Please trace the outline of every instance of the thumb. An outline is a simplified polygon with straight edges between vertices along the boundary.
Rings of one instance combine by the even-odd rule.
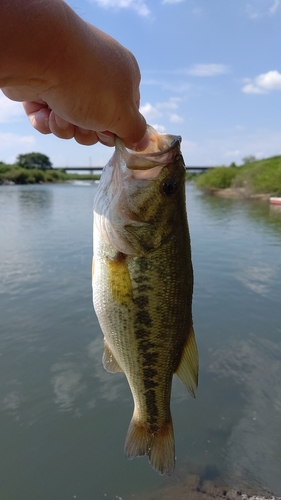
[[[147,129],[147,124],[145,119],[138,109],[136,105],[133,109],[129,108],[126,113],[123,111],[116,123],[116,126],[112,130],[116,135],[122,139],[126,147],[133,150],[140,151],[145,150],[149,143],[149,135]]]

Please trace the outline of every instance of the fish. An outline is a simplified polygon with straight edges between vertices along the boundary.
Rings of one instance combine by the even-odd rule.
[[[134,409],[125,442],[125,453],[128,459],[147,455],[151,465],[158,473],[171,475],[175,467],[175,449],[173,425],[170,407],[173,374],[177,375],[194,398],[198,382],[198,352],[193,327],[192,312],[193,274],[190,239],[185,200],[185,167],[180,148],[181,137],[167,134],[160,134],[148,126],[150,141],[148,148],[140,153],[126,149],[121,139],[117,138],[113,155],[103,170],[94,201],[94,250],[92,279],[94,308],[104,337],[103,367],[110,373],[124,372],[134,399]]]

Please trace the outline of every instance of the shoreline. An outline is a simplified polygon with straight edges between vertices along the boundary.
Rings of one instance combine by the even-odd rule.
[[[242,199],[246,200],[248,199],[265,201],[269,201],[269,200],[272,195],[269,193],[258,193],[254,194],[250,192],[245,188],[210,188],[208,189],[204,189],[204,191],[208,194],[218,196],[223,198],[236,199]]]
[[[187,478],[179,480],[177,484],[167,485],[153,491],[147,491],[139,495],[137,493],[125,498],[140,500],[169,500],[173,497],[173,500],[181,500],[185,499],[192,500],[207,500],[211,499],[232,500],[281,500],[281,497],[265,492],[257,493],[257,489],[251,489],[246,493],[241,490],[228,487],[209,480],[202,481],[199,475],[195,474],[189,474]]]

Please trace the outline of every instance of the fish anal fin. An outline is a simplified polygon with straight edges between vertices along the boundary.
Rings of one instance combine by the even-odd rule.
[[[106,341],[104,341],[104,351],[102,360],[105,370],[111,373],[122,372],[122,371],[111,350]]]
[[[160,429],[152,433],[147,425],[143,425],[133,418],[128,429],[125,445],[125,453],[128,459],[131,459],[145,455],[148,455],[150,464],[159,474],[163,475],[165,474],[170,475],[173,473],[175,466],[175,453],[174,434],[173,430],[172,419],[165,423]]]
[[[179,366],[176,372],[177,375],[181,381],[186,387],[193,397],[195,397],[195,391],[198,385],[198,354],[196,342],[193,327],[191,327],[183,352]]]
[[[132,288],[132,284],[130,274],[128,268],[126,259],[126,255],[119,252],[115,259],[107,259],[108,272],[109,284],[110,290],[113,298],[119,305],[123,305],[127,306],[131,303],[133,294]]]

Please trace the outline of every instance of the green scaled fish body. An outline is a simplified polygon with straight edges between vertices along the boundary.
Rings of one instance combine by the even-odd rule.
[[[185,169],[180,150],[180,137],[157,133],[150,128],[150,148],[141,154],[130,152],[125,148],[121,140],[117,139],[115,153],[103,171],[96,196],[94,209],[93,303],[104,337],[103,366],[110,372],[125,372],[134,400],[134,411],[125,444],[125,454],[130,458],[147,454],[153,468],[161,474],[172,474],[175,463],[175,454],[173,428],[170,407],[172,376],[175,372],[193,396],[198,381],[198,357],[192,322],[192,303],[193,277],[190,242],[185,203]]]

